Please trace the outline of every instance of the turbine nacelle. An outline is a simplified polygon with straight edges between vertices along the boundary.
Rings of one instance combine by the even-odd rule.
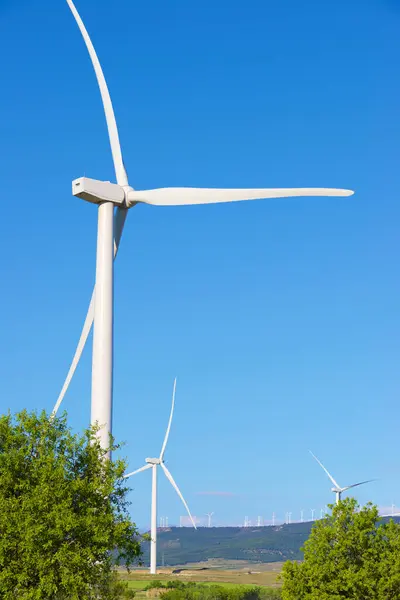
[[[86,177],[82,177],[72,181],[72,191],[73,195],[92,203],[97,204],[104,202],[111,202],[118,206],[124,206],[126,203],[126,193],[123,187],[108,181],[103,181],[92,179]],[[129,190],[132,189],[127,186]]]
[[[162,461],[158,458],[146,458],[145,461],[147,464],[154,465],[160,465]]]

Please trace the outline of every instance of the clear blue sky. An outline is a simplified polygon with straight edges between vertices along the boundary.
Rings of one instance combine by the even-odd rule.
[[[114,435],[127,443],[124,453],[133,469],[159,451],[167,422],[173,378],[178,375],[176,414],[166,458],[195,515],[215,510],[215,522],[239,523],[245,516],[298,514],[300,509],[319,508],[332,499],[329,481],[307,452],[311,447],[343,485],[375,476],[381,480],[359,490],[358,500],[400,505],[399,411],[400,313],[399,255],[400,43],[400,3],[394,0],[210,1],[76,0],[96,47],[112,93],[130,183],[136,188],[164,186],[247,187],[336,186],[356,189],[356,195],[348,199],[290,199],[216,206],[162,209],[140,206],[131,211],[116,268]],[[1,178],[0,259],[3,292],[0,297],[1,409],[52,409],[75,348],[94,282],[96,208],[71,196],[71,180],[82,175],[103,179],[114,178],[103,113],[95,78],[77,27],[64,0],[0,1],[0,174]],[[87,425],[90,416],[90,344],[65,402],[74,429]],[[141,526],[149,521],[150,476],[146,472],[134,481],[132,513]],[[169,485],[160,481],[160,513],[176,523],[183,510]]]

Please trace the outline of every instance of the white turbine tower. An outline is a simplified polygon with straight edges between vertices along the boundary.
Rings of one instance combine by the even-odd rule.
[[[123,160],[118,131],[110,95],[102,69],[93,45],[81,18],[72,0],[66,0],[80,30],[90,56],[97,79],[103,103],[117,183],[90,179],[85,177],[75,180],[72,185],[72,194],[98,206],[97,254],[95,287],[81,334],[72,363],[52,414],[56,414],[76,369],[94,321],[92,368],[91,422],[100,424],[99,438],[103,447],[108,447],[112,424],[113,338],[113,260],[116,255],[127,215],[128,210],[141,203],[159,206],[176,206],[219,203],[246,200],[305,196],[350,196],[353,192],[349,190],[322,188],[232,189],[186,188],[166,188],[138,191],[133,189],[129,184]]]
[[[152,485],[151,508],[151,533],[150,556],[150,574],[156,574],[157,548],[157,467],[161,467],[173,487],[181,500],[192,522],[194,528],[196,529],[196,525],[191,514],[188,506],[182,494],[168,469],[165,465],[164,460],[165,451],[169,436],[173,415],[175,402],[176,382],[175,377],[173,388],[172,401],[172,405],[168,424],[165,437],[162,446],[160,454],[158,458],[145,458],[145,465],[138,469],[125,475],[124,478],[128,478],[141,472],[152,469]]]
[[[336,504],[340,503],[342,493],[349,489],[363,485],[370,482],[375,481],[374,479],[363,481],[358,483],[343,487],[339,486],[339,485],[325,467],[314,454],[310,450],[310,453],[322,468],[328,476],[334,486],[331,491],[335,493],[336,497]]]

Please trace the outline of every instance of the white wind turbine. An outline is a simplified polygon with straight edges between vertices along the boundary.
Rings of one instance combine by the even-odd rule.
[[[208,518],[208,528],[211,528],[212,520],[212,518],[214,514],[214,512],[210,512],[212,513],[206,513],[206,515]]]
[[[342,493],[347,490],[376,480],[373,479],[364,481],[358,483],[343,487],[339,486],[339,485],[325,467],[314,454],[310,450],[310,453],[322,468],[328,476],[334,486],[331,491],[335,493],[336,497],[336,504],[340,503]]]
[[[92,369],[91,422],[100,424],[99,438],[103,447],[108,447],[112,424],[113,340],[113,263],[117,252],[128,211],[139,203],[162,206],[207,204],[245,200],[306,196],[350,196],[353,192],[349,190],[321,188],[233,189],[187,188],[164,188],[139,191],[132,188],[129,183],[123,160],[118,131],[110,95],[102,69],[93,45],[81,18],[72,0],[66,0],[80,30],[90,56],[97,79],[103,103],[117,184],[83,177],[72,182],[72,194],[98,206],[97,253],[95,287],[75,354],[65,381],[52,413],[55,415],[65,395],[78,364],[92,326],[94,321]]]
[[[173,388],[172,401],[172,405],[168,424],[165,437],[162,446],[160,454],[158,458],[146,458],[144,466],[124,476],[125,479],[152,468],[152,484],[151,507],[151,531],[150,554],[150,574],[156,574],[157,566],[157,467],[161,467],[173,487],[181,500],[192,522],[194,528],[197,529],[195,523],[188,506],[182,494],[168,469],[165,465],[164,459],[165,451],[169,436],[173,415],[175,403],[176,381],[175,377]]]

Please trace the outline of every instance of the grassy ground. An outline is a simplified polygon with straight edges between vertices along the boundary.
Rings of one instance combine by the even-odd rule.
[[[146,593],[142,590],[153,580],[158,580],[164,583],[170,580],[191,581],[210,585],[214,584],[229,587],[243,586],[250,587],[254,586],[277,587],[277,579],[281,569],[282,563],[258,564],[237,561],[212,561],[187,566],[171,568],[160,568],[157,576],[151,576],[146,569],[136,570],[129,573],[121,570],[121,578],[128,582],[130,588],[137,590],[137,598],[146,598]]]

